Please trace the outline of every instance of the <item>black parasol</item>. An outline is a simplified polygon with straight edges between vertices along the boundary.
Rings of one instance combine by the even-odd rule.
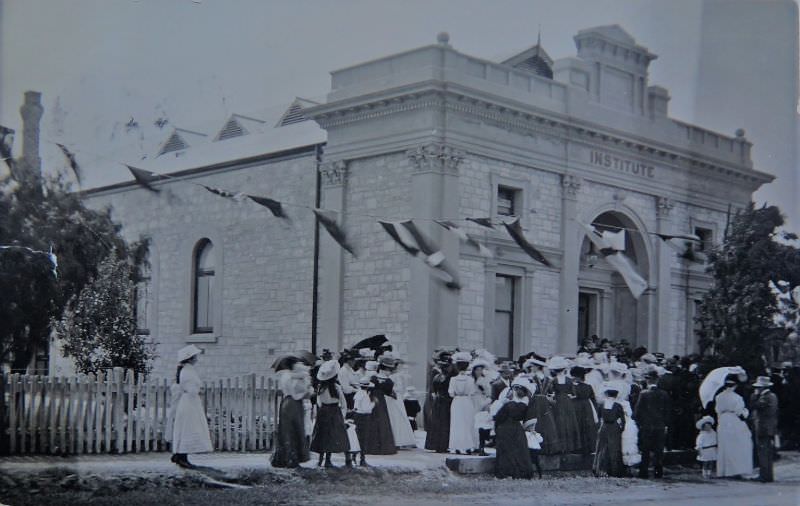
[[[367,348],[378,351],[383,345],[389,341],[387,337],[383,334],[379,334],[362,340],[352,346],[352,348],[358,350],[358,349]]]
[[[315,364],[317,357],[311,352],[303,350],[303,351],[294,352],[277,358],[271,366],[276,372],[283,370],[291,369],[296,363],[301,362],[311,367]]]

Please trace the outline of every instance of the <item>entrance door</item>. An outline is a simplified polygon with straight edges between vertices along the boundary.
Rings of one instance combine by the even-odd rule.
[[[597,325],[598,317],[598,297],[597,293],[587,292],[579,292],[578,309],[578,329],[577,344],[580,346],[583,341],[598,332]]]

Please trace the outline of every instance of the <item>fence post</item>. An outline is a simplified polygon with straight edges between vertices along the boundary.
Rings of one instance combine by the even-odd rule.
[[[255,413],[256,391],[256,377],[255,373],[249,373],[246,378],[246,390],[247,394],[246,403],[246,407],[247,433],[245,450],[256,450],[255,439]]]
[[[113,367],[113,374],[112,399],[112,423],[114,439],[114,448],[117,453],[124,453],[125,449],[124,428],[124,424],[123,420],[124,414],[124,393],[125,389],[124,376],[124,369],[120,367]]]

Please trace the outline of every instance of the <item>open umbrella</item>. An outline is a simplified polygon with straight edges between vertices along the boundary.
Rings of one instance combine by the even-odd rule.
[[[299,352],[294,352],[278,357],[271,366],[276,372],[283,370],[291,369],[296,363],[301,362],[309,366],[313,366],[318,358],[314,354],[308,351],[297,351]]]
[[[358,349],[367,348],[378,351],[383,345],[389,341],[387,337],[382,334],[378,334],[362,340],[351,347],[354,349]]]
[[[714,369],[706,376],[700,386],[698,391],[701,402],[704,408],[713,400],[717,391],[724,386],[725,378],[730,374],[740,374],[745,372],[743,368],[739,366],[727,366]]]

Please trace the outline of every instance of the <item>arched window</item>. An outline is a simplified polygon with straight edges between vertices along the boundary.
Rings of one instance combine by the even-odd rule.
[[[203,239],[196,245],[194,254],[193,313],[193,333],[213,333],[213,326],[214,291],[213,289],[215,270],[213,243],[207,239]]]

